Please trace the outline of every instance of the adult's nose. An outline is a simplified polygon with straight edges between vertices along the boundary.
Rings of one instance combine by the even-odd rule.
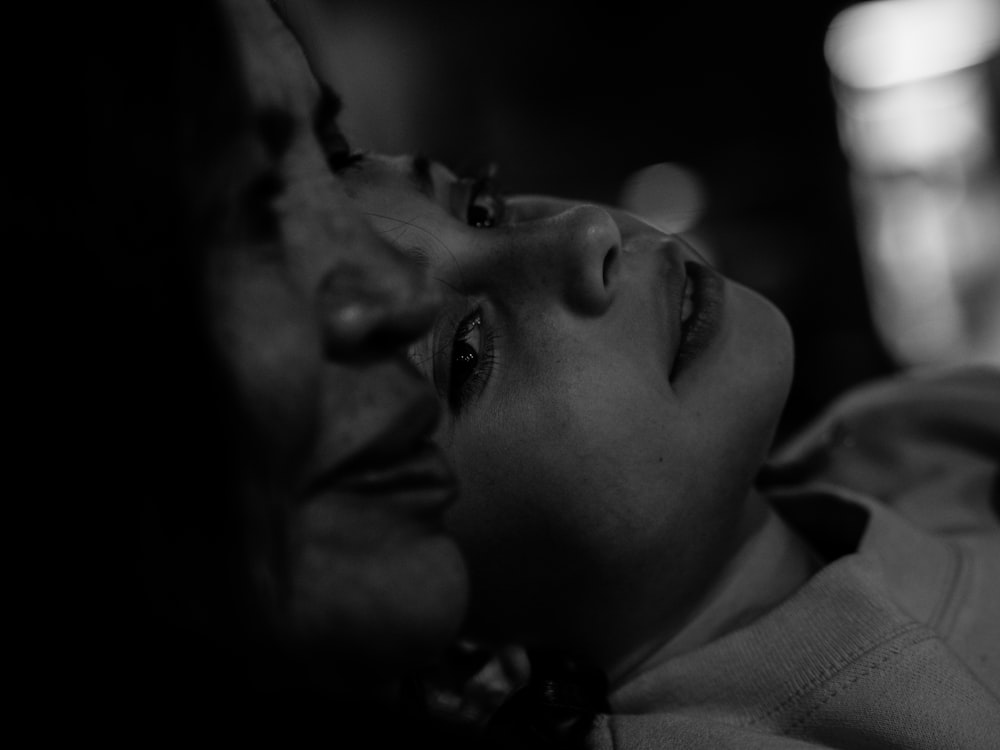
[[[438,285],[433,283],[427,271],[373,235],[368,235],[362,252],[353,253],[354,257],[340,261],[322,279],[319,292],[319,303],[325,356],[333,360],[366,359],[384,357],[414,341],[428,330],[442,306],[442,296]]]
[[[536,267],[533,271],[535,279],[550,286],[566,307],[577,314],[589,316],[601,315],[612,303],[621,261],[622,238],[619,227],[609,212],[599,206],[588,204],[577,204],[558,210],[533,226],[529,223],[523,227],[530,234],[535,234],[528,241],[534,246],[530,252]]]

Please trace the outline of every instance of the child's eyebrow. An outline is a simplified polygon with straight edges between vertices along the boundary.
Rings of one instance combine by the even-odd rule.
[[[401,253],[412,263],[421,268],[431,269],[431,260],[429,256],[425,251],[418,247],[413,246],[400,249]]]

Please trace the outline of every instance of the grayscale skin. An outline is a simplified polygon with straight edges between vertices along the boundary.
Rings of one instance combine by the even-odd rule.
[[[436,436],[458,474],[463,499],[447,516],[470,562],[473,583],[471,630],[487,637],[564,648],[603,668],[614,680],[672,641],[690,646],[719,634],[747,615],[781,599],[810,573],[808,554],[754,492],[751,484],[768,452],[791,382],[793,349],[789,326],[778,310],[758,294],[721,276],[685,243],[624,212],[586,202],[540,196],[500,196],[489,178],[465,178],[422,158],[368,154],[339,174],[347,191],[378,232],[430,271],[445,293],[444,309],[429,334],[409,350],[412,358],[437,391],[446,415]],[[777,571],[775,550],[788,547],[797,561]]]

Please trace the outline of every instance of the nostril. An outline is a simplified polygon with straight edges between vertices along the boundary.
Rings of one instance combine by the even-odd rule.
[[[616,245],[611,247],[605,255],[603,263],[602,275],[604,287],[608,288],[611,282],[613,276],[617,271],[619,250]]]

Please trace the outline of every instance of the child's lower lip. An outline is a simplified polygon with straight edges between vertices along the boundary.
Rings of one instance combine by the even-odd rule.
[[[681,328],[681,338],[670,376],[671,380],[684,371],[691,361],[709,346],[718,328],[722,312],[724,279],[710,267],[690,261],[684,265],[688,284],[694,284],[692,297],[693,311]]]

